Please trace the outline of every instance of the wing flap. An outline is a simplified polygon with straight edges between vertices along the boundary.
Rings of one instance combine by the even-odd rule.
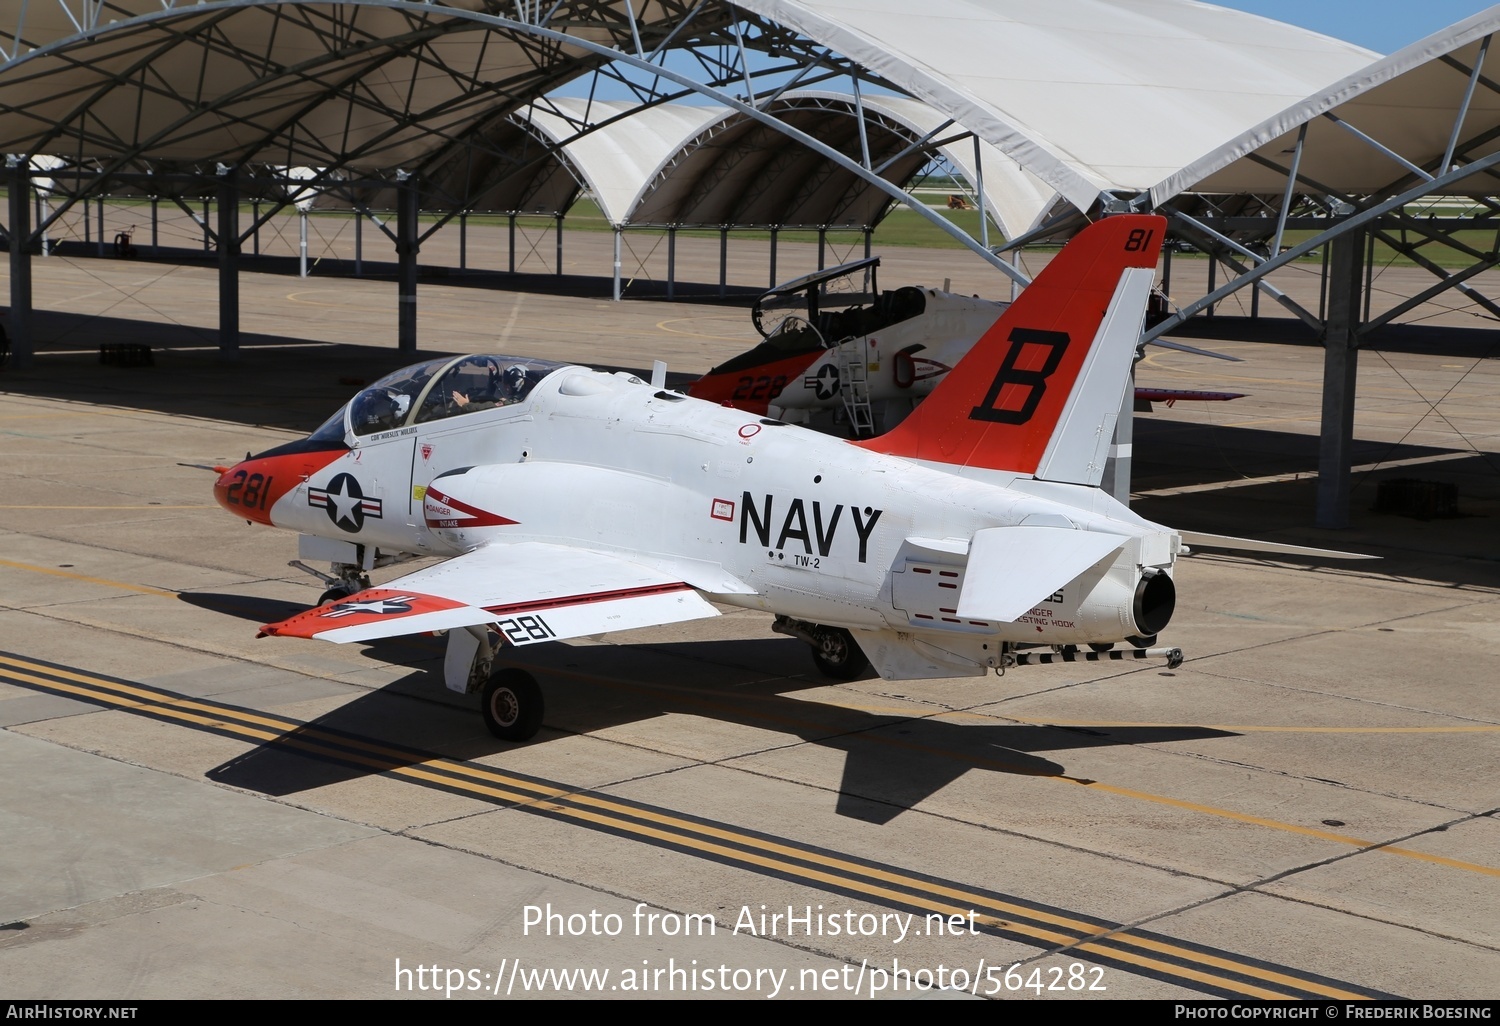
[[[262,635],[305,637],[344,643],[483,624],[495,624],[509,645],[524,645],[715,616],[719,612],[685,581],[611,554],[542,543],[490,545],[391,582],[261,628]]]
[[[1015,526],[980,530],[973,534],[956,614],[964,618],[1012,622],[1097,563],[1118,551],[1130,539],[1123,535],[1050,527]]]

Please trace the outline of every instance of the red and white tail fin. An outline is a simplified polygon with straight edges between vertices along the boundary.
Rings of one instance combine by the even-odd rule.
[[[1098,486],[1139,338],[1167,222],[1160,216],[1119,215],[1095,223],[1073,238],[927,398],[894,431],[859,444],[871,450],[930,462],[1022,473],[1049,480]]]

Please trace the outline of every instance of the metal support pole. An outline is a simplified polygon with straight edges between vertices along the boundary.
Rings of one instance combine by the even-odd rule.
[[[720,232],[720,239],[719,296],[723,299],[727,294],[727,249],[728,229],[721,227]]]
[[[988,235],[988,219],[982,165],[980,137],[974,134],[973,141],[975,168],[975,187],[978,204],[978,210],[981,234],[981,244],[987,249],[989,248]]]
[[[356,210],[354,214],[355,218],[355,243],[354,276],[358,277],[362,276],[362,227],[365,216],[362,210]]]
[[[516,215],[512,212],[509,216],[509,273],[515,273],[516,269]]]
[[[1344,529],[1349,525],[1349,500],[1358,348],[1357,324],[1362,287],[1365,234],[1362,228],[1336,237],[1329,245],[1331,250],[1327,323],[1324,338],[1325,353],[1318,480],[1315,523],[1319,528]]]
[[[1214,292],[1216,288],[1217,267],[1218,261],[1211,253],[1209,256],[1208,280],[1207,289],[1208,293]],[[1216,304],[1210,304],[1207,308],[1205,315],[1210,319],[1214,317]]]
[[[817,269],[822,271],[825,267],[826,228],[819,228],[818,233],[818,265]]]
[[[92,241],[92,229],[90,217],[90,200],[86,195],[82,200],[84,241],[87,247]]]
[[[159,198],[154,195],[151,199],[151,239],[152,253],[153,257],[159,255]]]
[[[1163,259],[1162,287],[1162,293],[1170,297],[1171,293],[1171,279],[1172,257],[1173,247],[1169,246],[1164,246],[1162,255]]]
[[[459,248],[459,265],[461,272],[467,269],[467,211],[459,214],[460,243]]]
[[[616,302],[621,301],[621,265],[622,231],[620,227],[616,226],[613,231],[613,280],[612,299]]]
[[[869,228],[864,228],[864,255],[865,259],[869,259],[872,252],[872,230]]]
[[[10,365],[17,369],[27,369],[32,365],[34,350],[32,330],[32,271],[29,247],[31,179],[29,161],[19,156],[9,165],[9,251],[10,307],[7,320],[11,350]]]
[[[252,200],[252,221],[253,225],[252,240],[252,250],[254,255],[260,256],[260,222],[259,213],[260,203],[258,199]]]
[[[408,176],[398,187],[397,255],[398,259],[398,350],[405,354],[414,354],[417,349],[417,259],[419,248],[418,204],[419,198],[416,181]]]
[[[557,267],[556,274],[560,277],[563,273],[563,215],[559,213],[556,217],[556,259]]]
[[[299,211],[299,276],[305,279],[308,275],[308,215],[306,211]]]
[[[238,262],[240,247],[238,227],[238,186],[235,168],[229,168],[220,173],[217,198],[218,204],[219,327],[219,350],[221,359],[231,361],[237,359],[239,347],[239,321]]]
[[[676,227],[668,227],[668,259],[667,282],[667,300],[675,300],[675,257]]]
[[[46,215],[50,212],[41,193],[37,192],[35,196],[35,213],[36,223],[41,224],[45,223]],[[40,252],[43,257],[50,257],[50,242],[47,232],[43,229],[40,240]]]
[[[211,242],[209,225],[210,207],[210,201],[206,196],[203,200],[203,211],[201,222],[203,237],[203,249],[205,253],[211,252],[212,247]],[[102,220],[101,222],[101,237],[102,235]]]
[[[774,288],[777,283],[777,262],[778,228],[773,226],[770,233],[769,288]]]

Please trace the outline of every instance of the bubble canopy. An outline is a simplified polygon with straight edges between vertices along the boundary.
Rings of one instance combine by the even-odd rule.
[[[430,360],[394,371],[358,393],[310,436],[312,440],[342,441],[350,435],[365,437],[419,423],[424,423],[525,402],[536,385],[545,377],[568,364],[538,359],[497,354],[481,354]]]

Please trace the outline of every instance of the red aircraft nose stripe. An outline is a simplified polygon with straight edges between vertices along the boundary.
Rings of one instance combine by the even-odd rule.
[[[278,455],[247,460],[227,470],[214,485],[214,498],[226,510],[236,515],[268,526],[273,525],[269,514],[276,502],[310,477],[345,454],[346,450],[336,449],[312,452]]]

